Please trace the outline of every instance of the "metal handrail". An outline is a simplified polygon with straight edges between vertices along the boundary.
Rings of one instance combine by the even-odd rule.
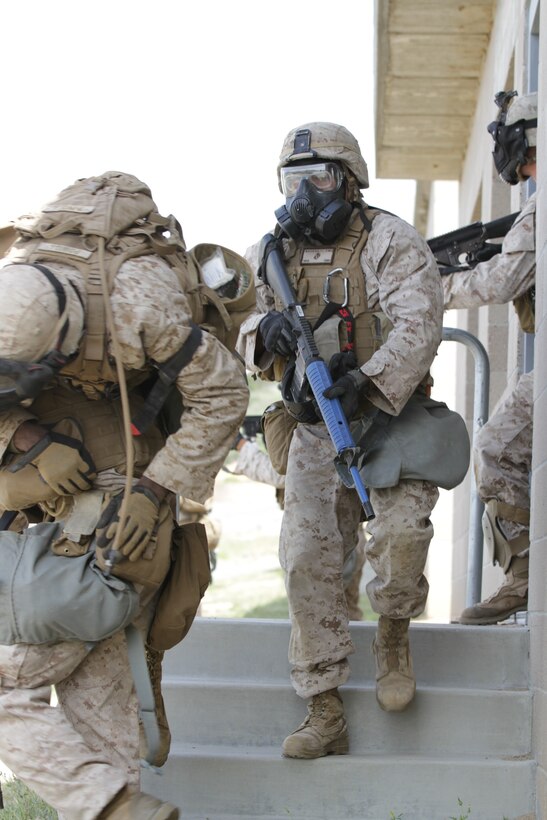
[[[475,367],[474,374],[473,435],[473,440],[478,432],[488,419],[489,405],[490,367],[487,351],[480,341],[470,333],[461,329],[444,327],[442,334],[443,341],[455,341],[464,344],[473,354]],[[471,471],[467,581],[466,596],[466,606],[472,606],[481,600],[483,545],[482,518],[484,506],[477,493],[474,471]]]

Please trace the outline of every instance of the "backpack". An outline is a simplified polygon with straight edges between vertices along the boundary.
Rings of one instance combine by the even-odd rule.
[[[77,267],[86,282],[88,310],[85,340],[77,357],[62,372],[85,390],[86,384],[101,392],[106,384],[118,382],[116,372],[107,355],[105,311],[101,269],[103,263],[109,290],[121,265],[129,259],[152,254],[158,255],[174,270],[189,301],[194,323],[212,333],[233,352],[239,326],[254,306],[254,279],[248,263],[236,253],[220,246],[200,245],[187,252],[180,224],[172,215],[165,217],[159,213],[148,186],[132,175],[111,171],[98,176],[81,179],[62,191],[36,214],[20,217],[14,224],[16,239],[9,252],[10,261],[29,264],[62,263]],[[224,257],[236,283],[235,291],[226,299],[203,281],[202,266],[214,250]]]

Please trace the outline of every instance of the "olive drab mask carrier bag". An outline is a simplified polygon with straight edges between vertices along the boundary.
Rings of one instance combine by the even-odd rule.
[[[124,628],[127,642],[128,657],[139,702],[139,710],[147,742],[147,762],[154,761],[160,742],[152,688],[148,671],[142,636],[132,622],[140,610],[139,596],[132,584],[110,575],[106,576],[96,567],[93,551],[77,556],[58,555],[51,551],[50,545],[62,532],[63,522],[36,524],[21,534],[4,530],[0,534],[1,561],[0,570],[0,644],[53,644],[70,640],[87,643],[91,652],[94,643],[107,638]]]
[[[128,625],[135,617],[139,608],[139,596],[131,584],[113,576],[106,577],[96,566],[93,551],[77,556],[55,555],[50,548],[51,542],[61,534],[63,524],[55,522],[34,525],[21,534],[8,531],[0,533],[1,557],[0,590],[0,643],[4,645],[21,644],[45,644],[68,640],[88,642],[96,642],[109,637]]]

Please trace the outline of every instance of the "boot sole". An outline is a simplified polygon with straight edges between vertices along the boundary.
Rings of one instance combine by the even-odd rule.
[[[282,757],[289,759],[317,759],[325,756],[334,755],[345,755],[349,753],[349,739],[347,735],[345,737],[339,738],[324,747],[323,751],[318,754],[289,754],[282,752]]]
[[[180,817],[180,813],[178,808],[174,807],[162,807],[154,816],[154,820],[178,820]]]
[[[495,616],[484,616],[480,618],[460,618],[458,622],[463,625],[494,625],[502,622],[507,619],[512,615],[516,614],[519,612],[528,612],[527,604],[514,607],[501,615]]]
[[[380,699],[376,696],[377,703],[384,712],[389,713],[399,713],[404,711],[410,706],[413,701],[415,697],[415,691],[411,698],[405,703],[400,706],[396,707],[387,707],[381,703]]]

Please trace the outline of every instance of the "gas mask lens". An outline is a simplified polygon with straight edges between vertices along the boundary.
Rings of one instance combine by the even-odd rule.
[[[339,166],[331,162],[318,164],[298,166],[286,166],[281,169],[281,179],[282,191],[286,198],[294,197],[298,190],[300,184],[303,179],[307,179],[310,184],[320,193],[335,192],[340,188],[343,182],[343,174]]]

